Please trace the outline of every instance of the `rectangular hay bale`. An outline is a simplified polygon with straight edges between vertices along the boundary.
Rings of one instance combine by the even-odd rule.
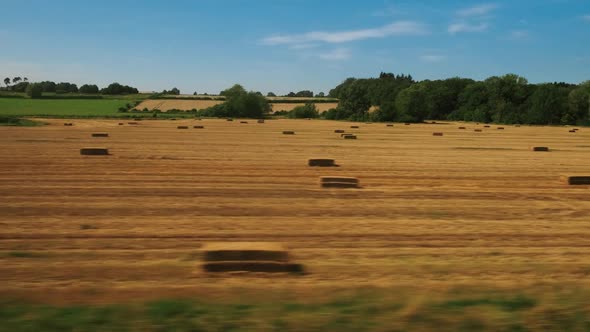
[[[563,175],[560,177],[562,182],[569,185],[590,185],[590,175]]]
[[[436,136],[442,136],[445,135],[441,132],[435,132],[431,135]]]
[[[207,272],[250,272],[273,273],[303,273],[303,267],[301,264],[291,263],[270,262],[260,261],[226,261],[224,262],[211,262],[203,264],[203,269]]]
[[[190,127],[186,126],[177,126],[177,129],[187,129]]]
[[[295,135],[295,132],[293,131],[283,131],[282,134],[285,135]]]
[[[339,130],[334,130],[334,133],[345,133],[345,130],[343,130],[337,129]]]
[[[289,259],[288,251],[284,246],[279,243],[267,242],[213,242],[213,243],[205,243],[201,249],[206,262],[239,261],[255,261],[278,262],[287,262]]]
[[[109,134],[107,133],[93,133],[92,132],[91,137],[109,137]]]
[[[549,147],[539,146],[534,146],[530,148],[532,151],[543,152],[547,152],[549,151]]]
[[[353,177],[329,176],[324,176],[320,177],[320,187],[329,188],[359,188],[359,181],[357,178]]]
[[[80,154],[83,155],[109,155],[109,151],[107,148],[99,147],[87,147],[85,148],[81,148],[80,150]]]
[[[308,162],[308,166],[315,167],[315,166],[324,167],[332,167],[336,166],[335,164],[335,160],[333,159],[309,159]]]
[[[348,134],[350,135],[346,135],[342,136],[344,139],[355,140],[357,139],[357,136],[355,135]]]

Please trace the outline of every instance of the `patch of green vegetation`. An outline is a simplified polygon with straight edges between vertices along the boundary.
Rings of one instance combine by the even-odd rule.
[[[117,117],[126,114],[118,112],[119,108],[124,107],[129,103],[129,100],[113,99],[32,99],[6,98],[0,98],[0,117],[23,117],[27,116],[46,117],[68,117],[72,118],[93,117]]]
[[[486,297],[480,298],[453,300],[448,301],[441,304],[441,308],[456,309],[462,309],[475,306],[493,306],[506,311],[513,311],[527,309],[534,307],[537,302],[533,299],[522,296],[510,298],[488,298]]]
[[[44,123],[36,121],[29,120],[11,116],[1,116],[0,114],[0,126],[28,126],[28,127],[44,125]]]
[[[534,331],[557,330],[583,331],[588,329],[590,313],[585,305],[586,296],[549,293],[542,289],[538,298],[530,295],[500,291],[496,298],[477,293],[472,298],[462,299],[465,294],[433,294],[434,298],[401,290],[382,290],[379,294],[361,294],[317,301],[307,298],[303,300],[264,300],[253,297],[246,299],[241,297],[235,302],[202,302],[191,299],[171,299],[112,306],[100,306],[83,305],[51,307],[5,300],[0,302],[0,331],[210,331],[407,331],[411,330],[430,331]]]
[[[45,255],[38,253],[26,251],[11,251],[6,254],[8,257],[21,258],[37,258],[44,257]]]

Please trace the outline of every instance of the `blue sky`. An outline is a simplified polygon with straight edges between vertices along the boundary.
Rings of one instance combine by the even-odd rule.
[[[183,93],[202,92],[215,93],[236,83],[242,84],[249,90],[280,93],[308,89],[327,92],[348,77],[376,77],[381,71],[411,74],[417,79],[435,79],[457,76],[481,79],[494,75],[514,73],[524,76],[532,83],[559,81],[578,83],[590,79],[590,0],[437,1],[433,0],[413,1],[374,0],[352,1],[274,0],[214,0],[174,1],[136,0],[66,1],[0,0],[0,77],[26,76],[32,81],[46,80],[95,83],[102,87],[113,81],[138,87],[142,91],[169,89],[175,86]]]

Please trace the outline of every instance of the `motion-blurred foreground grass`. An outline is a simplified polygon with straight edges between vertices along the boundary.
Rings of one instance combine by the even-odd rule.
[[[551,287],[520,291],[500,290],[451,289],[434,293],[407,289],[395,289],[348,292],[331,298],[264,300],[247,297],[210,301],[201,301],[192,299],[164,300],[141,303],[106,305],[51,306],[4,300],[0,306],[0,331],[411,331],[590,331],[590,306],[588,289]]]

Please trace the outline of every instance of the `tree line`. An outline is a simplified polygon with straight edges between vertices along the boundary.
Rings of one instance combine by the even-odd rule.
[[[426,80],[417,82],[409,75],[395,75],[391,73],[381,73],[378,78],[361,79],[349,78],[330,91],[329,96],[340,99],[339,106],[323,114],[326,119],[344,119],[362,121],[380,121],[421,122],[426,119],[505,123],[510,124],[568,125],[590,123],[590,81],[577,85],[560,82],[537,84],[529,84],[526,78],[513,74],[494,76],[482,81],[456,77],[443,80]],[[374,112],[368,112],[373,106]]]
[[[115,82],[110,84],[106,87],[101,89],[95,84],[85,84],[79,87],[75,83],[64,82],[56,83],[52,81],[45,81],[32,83],[28,81],[28,78],[14,77],[16,78],[11,79],[7,77],[3,80],[6,86],[3,90],[15,92],[25,92],[30,96],[40,97],[44,93],[50,93],[63,94],[70,93],[93,94],[118,95],[121,94],[135,94],[139,93],[138,89],[130,86],[120,84]]]

